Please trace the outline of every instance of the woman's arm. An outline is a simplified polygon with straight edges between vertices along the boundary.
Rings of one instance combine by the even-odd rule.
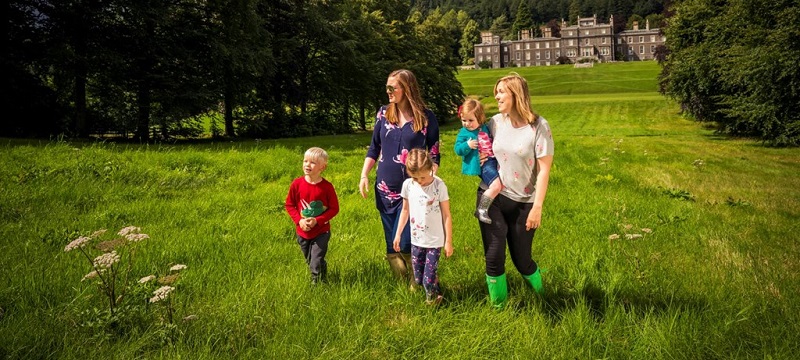
[[[552,165],[553,157],[551,154],[537,159],[537,166],[539,170],[537,174],[536,186],[533,205],[528,215],[526,222],[526,230],[535,229],[540,226],[541,222],[542,209],[548,187],[550,170]]]
[[[434,175],[437,171],[440,163],[440,140],[439,125],[437,119],[431,110],[427,110],[426,115],[428,118],[428,124],[425,135],[429,153],[433,162],[433,169]]]
[[[366,198],[366,195],[369,191],[369,182],[368,175],[371,170],[374,166],[376,162],[376,160],[370,157],[366,157],[362,168],[361,173],[359,184],[359,188],[362,198]]]

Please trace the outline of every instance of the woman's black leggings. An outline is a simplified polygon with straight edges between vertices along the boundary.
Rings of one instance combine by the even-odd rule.
[[[507,244],[512,261],[518,271],[525,276],[533,274],[537,269],[537,265],[533,260],[531,255],[532,245],[535,229],[525,230],[525,223],[533,204],[516,202],[502,195],[498,195],[489,209],[488,215],[493,220],[491,225],[479,221],[486,262],[486,274],[490,276],[499,276],[505,273],[505,249]],[[478,187],[477,199],[478,203],[484,190]]]

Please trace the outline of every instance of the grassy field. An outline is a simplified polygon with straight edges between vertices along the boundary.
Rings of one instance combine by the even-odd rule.
[[[362,199],[356,191],[369,133],[272,141],[224,142],[187,145],[140,145],[2,140],[0,178],[0,358],[286,358],[540,358],[544,359],[633,358],[666,359],[763,358],[788,359],[800,357],[799,225],[800,213],[800,149],[765,148],[756,141],[724,138],[680,116],[677,105],[656,94],[657,64],[649,63],[602,64],[590,69],[559,67],[514,69],[530,80],[535,109],[550,121],[556,142],[556,155],[541,228],[534,241],[533,256],[544,269],[546,296],[538,298],[509,263],[510,303],[500,312],[487,305],[481,242],[476,221],[472,216],[477,178],[460,175],[460,160],[451,150],[458,128],[450,123],[442,133],[443,157],[440,175],[449,186],[454,219],[456,255],[441,262],[440,273],[447,301],[435,309],[425,306],[421,292],[413,293],[391,278],[383,254],[381,229],[373,198]],[[332,156],[325,176],[336,185],[342,209],[334,221],[329,255],[330,283],[309,287],[307,271],[282,204],[292,178],[299,176],[303,150],[311,146],[323,146]],[[168,274],[170,265],[186,264],[169,298],[175,322],[168,324],[164,303],[146,304],[157,284],[134,285],[115,322],[108,322],[107,307],[92,280],[80,281],[91,270],[78,251],[63,251],[70,241],[104,227],[114,232],[132,224],[151,237],[139,243],[131,277],[133,282],[149,274]],[[469,70],[458,75],[468,94],[480,96],[493,114],[492,85],[509,70]]]

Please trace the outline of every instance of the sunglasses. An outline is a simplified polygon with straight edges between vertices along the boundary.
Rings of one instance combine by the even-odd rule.
[[[398,88],[395,88],[395,87],[391,85],[387,85],[386,87],[386,91],[390,93],[394,93]]]

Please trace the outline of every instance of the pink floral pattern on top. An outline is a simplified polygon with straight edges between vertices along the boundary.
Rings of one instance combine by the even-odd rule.
[[[401,197],[400,193],[392,191],[386,184],[383,180],[377,186],[377,188],[383,195],[387,200],[394,201],[399,200]]]

